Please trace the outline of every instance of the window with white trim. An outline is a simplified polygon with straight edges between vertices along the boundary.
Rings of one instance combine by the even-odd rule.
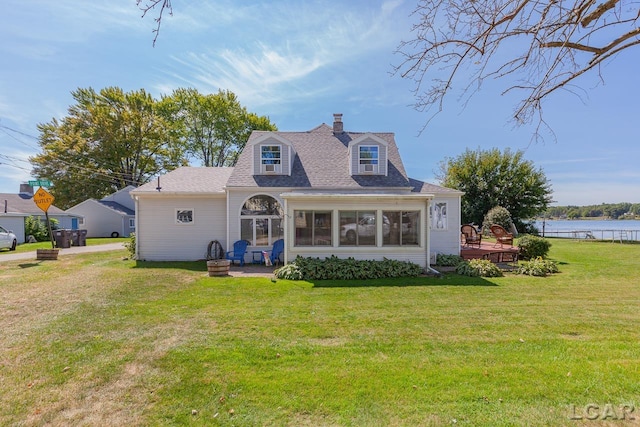
[[[331,246],[332,242],[331,211],[302,211],[296,210],[294,213],[295,239],[294,246]]]
[[[135,218],[130,218],[129,221],[129,227],[131,230],[135,230]]]
[[[340,231],[340,246],[376,246],[377,227],[376,226],[376,211],[339,211]],[[388,221],[383,224],[383,233],[389,233],[389,226]]]
[[[258,195],[252,197],[245,202],[241,211],[240,224],[240,234],[241,239],[249,241],[252,246],[271,246],[274,241],[283,237],[283,224],[282,220],[283,214],[280,203],[273,197],[266,195]]]
[[[448,230],[448,215],[447,217],[448,203],[446,202],[432,202],[431,207],[431,228],[435,230]]]
[[[359,173],[378,173],[379,147],[377,146],[367,146],[363,145],[359,147]]]
[[[175,212],[175,218],[176,224],[192,224],[194,221],[194,210],[192,209],[176,209]]]
[[[416,246],[420,244],[420,211],[383,211],[383,218],[389,225],[389,231],[383,235],[383,246]]]
[[[281,171],[282,148],[281,145],[262,145],[261,148],[261,172],[266,173],[280,173]]]

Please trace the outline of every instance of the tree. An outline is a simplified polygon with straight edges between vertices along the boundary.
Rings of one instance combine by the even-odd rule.
[[[509,211],[516,226],[521,230],[526,227],[524,221],[532,218],[541,213],[545,212],[551,200],[551,187],[542,170],[535,168],[532,162],[524,160],[522,151],[512,152],[507,148],[503,154],[496,148],[489,150],[467,150],[461,155],[455,158],[447,158],[440,163],[440,170],[437,177],[442,185],[465,192],[462,201],[462,222],[481,224],[488,211],[498,205]]]
[[[49,123],[37,125],[41,133],[39,143],[43,152],[31,158],[34,176],[50,179],[53,183],[52,192],[56,199],[56,206],[67,208],[89,198],[99,198],[130,185],[138,186],[148,181],[151,177],[186,164],[185,149],[170,138],[172,124],[158,115],[156,101],[143,90],[125,93],[119,87],[104,88],[98,93],[91,89],[79,89],[71,93],[76,103],[68,108],[68,115],[60,121],[54,119]]]
[[[575,92],[575,79],[588,72],[600,73],[600,66],[621,52],[640,43],[638,22],[640,11],[639,3],[617,0],[529,1],[525,0],[421,0],[413,14],[420,20],[413,27],[413,38],[400,44],[398,52],[403,58],[401,64],[395,68],[396,73],[415,82],[416,108],[421,112],[436,107],[438,111],[442,110],[445,97],[454,89],[457,82],[462,79],[461,94],[470,98],[488,78],[499,79],[513,77],[517,82],[508,84],[503,93],[519,90],[525,91],[512,116],[517,124],[530,123],[537,117],[539,126],[544,124],[542,113],[542,101],[561,87]]]
[[[179,124],[179,138],[189,155],[200,160],[203,166],[233,166],[246,143],[250,134],[254,130],[263,130],[270,131],[277,130],[276,126],[270,122],[268,118],[250,113],[242,106],[233,92],[229,91],[220,91],[216,94],[203,95],[194,89],[177,89],[169,96],[163,98],[162,103],[164,112],[168,120]]]

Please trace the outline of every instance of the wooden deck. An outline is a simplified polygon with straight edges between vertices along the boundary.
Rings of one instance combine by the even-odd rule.
[[[476,259],[481,259],[486,256],[489,257],[490,253],[504,252],[515,255],[519,252],[519,248],[517,246],[503,245],[497,244],[494,242],[482,242],[479,248],[478,245],[469,246],[462,244],[460,254],[465,260]]]

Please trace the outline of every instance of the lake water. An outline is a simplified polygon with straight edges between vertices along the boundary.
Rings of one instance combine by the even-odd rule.
[[[619,240],[633,240],[640,241],[640,220],[548,220],[544,221],[538,220],[534,222],[542,236],[544,224],[544,235],[548,237],[583,238],[590,238],[587,236],[592,236],[596,239],[621,241]]]

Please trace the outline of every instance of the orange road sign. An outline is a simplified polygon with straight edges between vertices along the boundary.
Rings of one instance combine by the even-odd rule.
[[[46,213],[52,204],[54,200],[54,196],[44,189],[41,186],[34,195],[33,199],[35,203],[40,209]]]

